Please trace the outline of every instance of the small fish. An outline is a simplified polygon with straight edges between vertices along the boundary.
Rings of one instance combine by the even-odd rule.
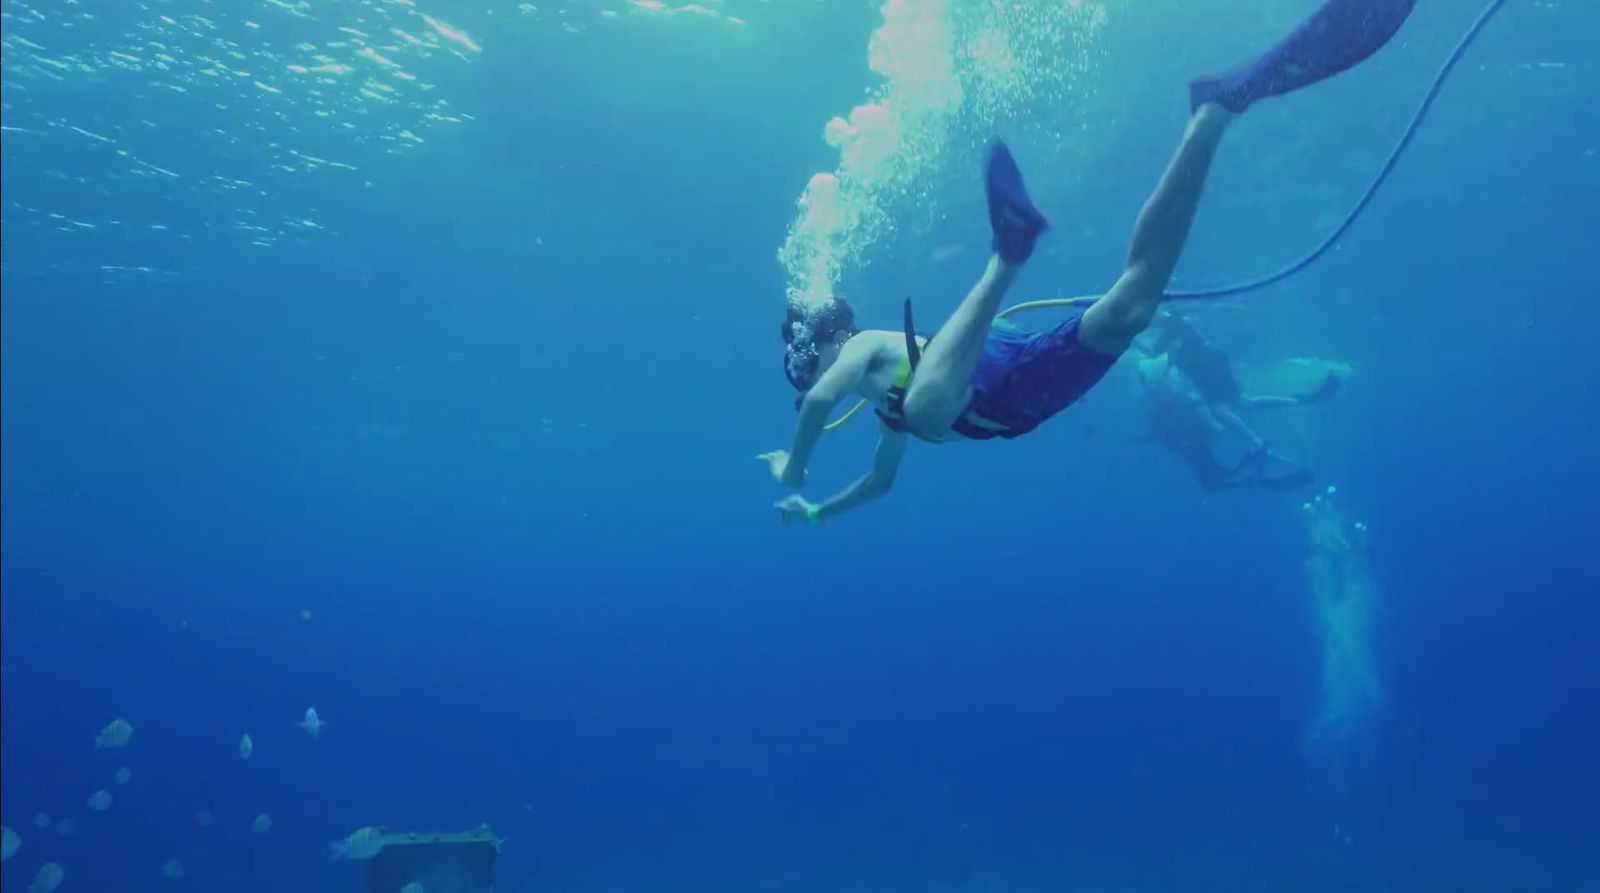
[[[70,817],[62,817],[55,822],[55,829],[60,836],[69,837],[75,836],[78,830],[78,826],[74,819]]]
[[[254,747],[252,737],[246,732],[240,740],[238,748],[241,759],[248,760],[252,757]]]
[[[93,793],[88,799],[87,804],[90,809],[97,812],[103,812],[110,808],[114,799],[108,790],[101,789]]]
[[[30,893],[50,893],[60,886],[64,876],[64,870],[61,865],[55,862],[46,862],[39,870],[29,888]]]
[[[103,729],[99,732],[95,739],[95,745],[97,749],[121,748],[127,745],[133,732],[133,727],[126,719],[118,718],[112,721]]]
[[[420,882],[413,880],[400,889],[398,893],[426,893],[426,890]]]
[[[176,859],[172,859],[163,864],[161,868],[161,872],[163,876],[171,880],[177,880],[183,877],[184,873],[184,869],[180,861]]]
[[[207,809],[199,809],[195,814],[195,821],[203,827],[210,827],[214,822],[214,817]]]
[[[114,775],[114,779],[117,784],[122,785],[128,784],[131,780],[132,775],[131,770],[125,766],[119,768]]]
[[[306,711],[303,719],[298,725],[302,728],[315,740],[319,738],[320,732],[325,724],[320,718],[314,707],[309,707]]]
[[[261,814],[256,817],[252,823],[252,830],[257,833],[265,833],[271,830],[272,824],[270,817],[266,814]]]
[[[52,820],[48,814],[41,812],[35,815],[33,822],[35,827],[40,828],[47,828],[51,826]]]
[[[330,844],[333,860],[369,860],[376,856],[384,847],[384,834],[380,829],[370,826],[365,826],[353,832],[342,841]]]
[[[22,846],[22,839],[18,833],[8,826],[0,826],[0,861],[8,860]]]

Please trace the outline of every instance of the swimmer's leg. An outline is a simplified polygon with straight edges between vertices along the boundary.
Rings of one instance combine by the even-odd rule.
[[[1032,251],[1034,242],[1049,224],[1027,196],[1020,173],[1007,148],[997,141],[991,147],[985,174],[995,253],[982,277],[928,344],[915,371],[904,404],[905,417],[913,430],[931,433],[947,430],[965,410],[970,400],[970,383],[1001,299]]]
[[[1147,327],[1156,312],[1189,233],[1215,152],[1232,114],[1216,103],[1202,105],[1191,117],[1179,148],[1137,219],[1124,272],[1108,293],[1085,312],[1079,325],[1079,342],[1095,351],[1118,355]]]
[[[1370,56],[1390,40],[1410,14],[1417,0],[1329,0],[1264,55],[1225,72],[1199,78],[1190,83],[1191,104],[1194,109],[1214,101],[1235,112],[1242,112],[1255,101],[1296,90],[1342,72]]]

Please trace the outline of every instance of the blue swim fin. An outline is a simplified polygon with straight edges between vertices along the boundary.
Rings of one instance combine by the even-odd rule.
[[[1416,0],[1329,0],[1263,56],[1225,72],[1197,78],[1190,83],[1191,109],[1214,101],[1236,113],[1245,111],[1254,101],[1291,92],[1342,72],[1375,53],[1391,39],[1413,10]]]
[[[1035,206],[1027,194],[1019,168],[1005,144],[997,139],[990,142],[987,157],[985,182],[995,252],[1008,263],[1021,263],[1031,255],[1036,239],[1050,224]]]

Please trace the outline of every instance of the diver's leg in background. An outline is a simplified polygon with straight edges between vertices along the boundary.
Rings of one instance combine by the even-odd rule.
[[[1210,403],[1209,408],[1213,415],[1217,419],[1229,430],[1244,440],[1251,451],[1263,449],[1266,445],[1265,440],[1244,421],[1232,404],[1222,403]]]
[[[1266,53],[1223,73],[1197,78],[1190,83],[1191,105],[1196,109],[1208,102],[1217,102],[1234,112],[1242,112],[1255,101],[1299,89],[1347,70],[1373,54],[1390,40],[1410,15],[1417,0],[1329,0]]]
[[[1087,347],[1108,354],[1119,354],[1147,327],[1156,312],[1188,236],[1215,152],[1232,114],[1218,104],[1206,104],[1193,113],[1179,147],[1151,197],[1146,202],[1136,222],[1125,270],[1111,290],[1084,313],[1079,328],[1079,341]]]
[[[1186,438],[1168,444],[1169,448],[1184,460],[1196,482],[1207,492],[1217,492],[1236,488],[1242,485],[1217,460],[1209,443],[1200,438]]]
[[[912,429],[930,434],[946,430],[963,413],[970,399],[970,383],[1001,299],[1031,253],[1035,241],[1048,224],[1026,194],[1020,172],[1003,143],[992,143],[987,159],[985,180],[996,255],[991,259],[984,275],[928,344],[915,371],[903,406],[906,419]]]

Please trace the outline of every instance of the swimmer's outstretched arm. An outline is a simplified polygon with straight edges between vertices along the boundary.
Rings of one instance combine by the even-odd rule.
[[[791,449],[787,452],[780,450],[762,454],[756,458],[768,463],[773,476],[780,484],[798,490],[804,485],[809,459],[822,433],[833,408],[862,382],[870,368],[875,352],[868,339],[854,338],[842,345],[839,357],[802,399]]]
[[[1321,384],[1315,389],[1305,394],[1285,396],[1243,395],[1238,402],[1243,408],[1280,408],[1306,406],[1324,401],[1334,396],[1341,386],[1343,379],[1339,372],[1329,371]]]
[[[818,504],[809,503],[797,494],[778,502],[775,506],[782,521],[803,520],[820,523],[866,503],[888,492],[892,486],[908,442],[908,436],[884,426],[874,456],[872,469],[838,494]]]
[[[1323,381],[1316,389],[1304,394],[1275,396],[1261,395],[1242,395],[1238,401],[1240,407],[1254,409],[1300,407],[1322,402],[1334,396],[1340,388],[1343,380],[1342,376],[1337,372],[1329,371]]]

